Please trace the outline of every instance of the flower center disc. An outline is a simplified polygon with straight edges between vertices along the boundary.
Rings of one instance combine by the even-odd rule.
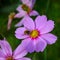
[[[34,39],[38,37],[39,35],[39,31],[35,30],[34,30],[30,33],[30,37]]]
[[[24,4],[23,3],[22,8],[24,11],[27,11],[28,14],[31,10],[29,7]]]
[[[7,57],[6,60],[13,60],[13,58],[11,57]]]

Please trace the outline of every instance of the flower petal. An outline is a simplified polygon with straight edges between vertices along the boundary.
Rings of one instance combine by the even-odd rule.
[[[7,41],[5,40],[0,40],[0,45],[5,56],[8,55],[12,56],[10,55],[12,55],[12,51],[11,47]]]
[[[15,27],[19,27],[23,25],[23,21],[19,21],[15,26]]]
[[[41,52],[39,51],[43,52],[47,45],[46,41],[45,40],[44,41],[41,37],[37,39],[36,47],[35,51],[36,49],[36,52]]]
[[[13,17],[15,18],[20,18],[24,17],[27,13],[28,12],[22,10]]]
[[[32,6],[31,7],[33,8],[36,1],[37,0],[31,0],[32,2]]]
[[[17,28],[15,32],[17,34],[19,34],[24,35],[24,31],[26,31],[26,28],[24,27],[19,27],[21,28]]]
[[[19,12],[21,12],[22,8],[22,5],[19,5],[16,10]]]
[[[14,52],[14,55],[13,56],[15,59],[24,57],[27,53],[27,52],[26,48],[30,41],[31,40],[26,39],[22,41],[22,43],[18,46]],[[20,55],[20,56],[19,57],[19,55]]]
[[[48,44],[52,44],[56,42],[57,38],[56,36],[50,33],[46,33],[48,34],[43,34],[41,37],[46,40],[46,41]]]
[[[34,50],[33,40],[32,40],[29,38],[25,39],[24,39],[21,44],[24,45],[24,46],[26,50],[26,51],[31,53],[35,51]]]
[[[36,11],[34,9],[32,12],[31,11],[29,15],[32,16],[36,16],[40,14]]]
[[[34,30],[35,27],[33,19],[28,16],[26,16],[25,19],[24,24],[23,22],[24,26],[25,27],[29,30]]]
[[[1,48],[0,49],[0,57],[5,57],[5,56]]]
[[[28,0],[22,0],[20,1],[24,4],[26,4],[30,1]]]
[[[27,38],[28,36],[29,35],[25,35],[24,32],[25,31],[27,30],[23,27],[21,27],[16,29],[15,34],[16,38],[21,39]]]
[[[4,58],[0,57],[0,60],[7,60]]]
[[[34,43],[33,45],[33,40],[29,39],[27,40],[30,40],[29,44],[27,45],[26,50],[31,53],[34,52],[35,48]]]
[[[23,35],[15,34],[16,38],[19,39],[24,39],[30,37],[27,35]]]
[[[42,34],[50,32],[54,29],[54,21],[50,20],[48,21],[47,21],[46,25],[41,29],[40,30],[40,34]]]
[[[16,24],[15,27],[19,27],[22,26],[25,20],[24,18]]]
[[[23,40],[19,46],[18,46],[14,52],[14,55],[18,55],[16,54],[20,52],[22,51],[22,53],[24,49],[25,50],[27,45],[28,45],[30,41],[29,38],[24,40]]]
[[[35,19],[36,26],[36,29],[40,30],[43,26],[44,28],[44,24],[45,25],[47,21],[47,17],[44,15],[40,16],[36,16],[38,17]]]
[[[14,52],[13,58],[14,57],[16,59],[18,59],[24,57],[27,53],[25,46],[22,44],[20,44],[16,49]]]

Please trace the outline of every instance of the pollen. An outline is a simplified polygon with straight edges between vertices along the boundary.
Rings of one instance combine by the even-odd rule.
[[[7,60],[13,60],[13,57],[10,57],[10,56],[5,59]]]
[[[22,9],[28,13],[29,14],[31,10],[29,7],[24,4],[22,5]]]
[[[34,39],[38,37],[39,35],[39,31],[38,30],[34,30],[30,33],[30,37]]]

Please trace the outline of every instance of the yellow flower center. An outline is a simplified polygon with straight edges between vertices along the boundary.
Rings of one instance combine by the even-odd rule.
[[[7,60],[13,60],[13,57],[10,57],[10,56],[5,59]]]
[[[31,9],[27,6],[24,4],[23,3],[22,8],[24,11],[27,11],[27,13],[30,13]]]
[[[38,37],[39,35],[39,31],[38,30],[34,30],[30,33],[30,37],[33,38],[33,39]]]

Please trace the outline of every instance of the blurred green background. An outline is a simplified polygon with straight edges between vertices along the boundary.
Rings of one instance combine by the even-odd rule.
[[[42,52],[37,53],[35,52],[31,54],[26,55],[31,58],[33,60],[60,60],[60,0],[36,0],[36,1],[35,5],[33,9],[37,10],[40,14],[41,15],[45,15],[49,18],[48,19],[54,20],[52,21],[55,21],[55,27],[53,31],[51,32],[54,34],[58,37],[58,39],[56,43],[52,45],[48,45],[45,51],[41,53]],[[14,33],[16,28],[13,26],[20,20],[18,19],[14,19],[12,23],[12,24],[11,28],[8,32],[7,29],[8,15],[12,12],[16,11],[16,7],[17,8],[19,4],[20,4],[22,3],[18,0],[0,0],[0,35],[2,35],[5,36],[8,41],[11,45],[13,50],[18,46],[18,43],[19,45],[21,41],[19,41],[19,40],[15,38]],[[1,36],[0,37],[1,39]]]

